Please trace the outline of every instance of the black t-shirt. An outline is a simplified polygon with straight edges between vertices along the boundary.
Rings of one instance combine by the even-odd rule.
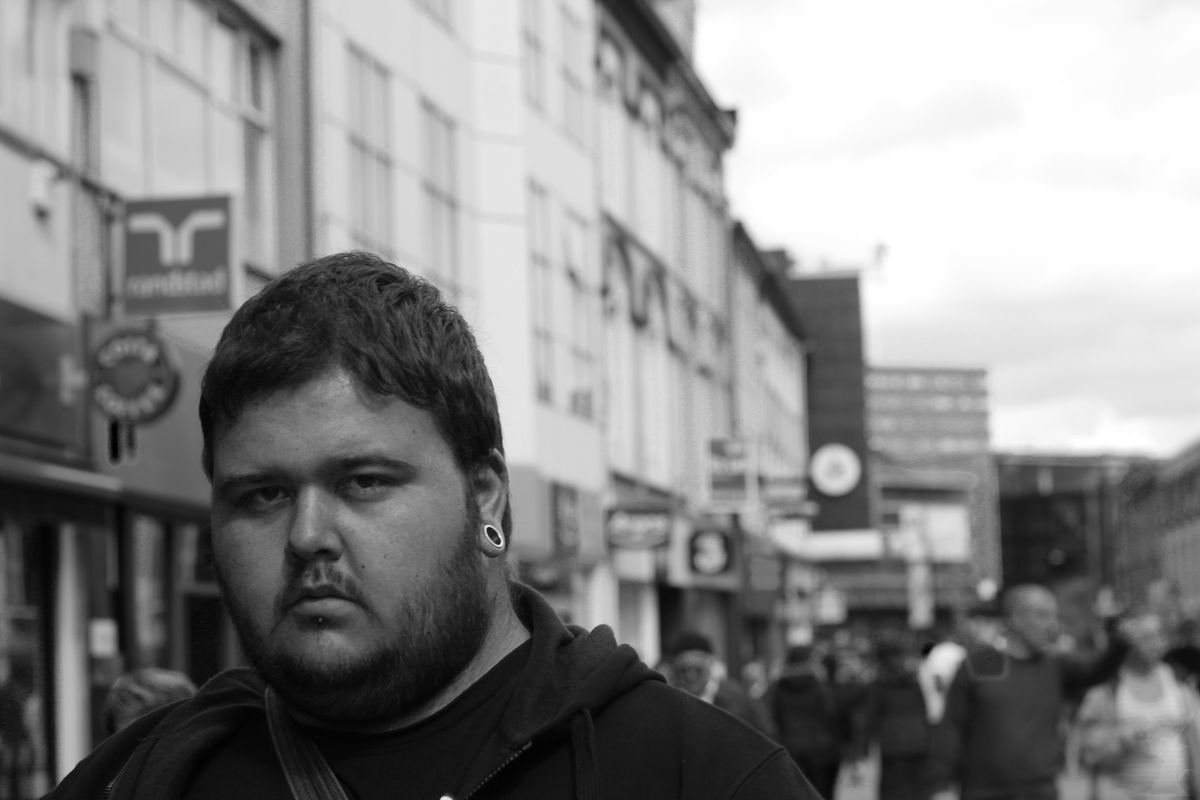
[[[494,732],[519,674],[525,666],[529,650],[528,641],[505,658],[453,702],[433,716],[403,729],[383,734],[350,734],[303,727],[302,731],[318,746],[352,800],[439,799],[443,794],[472,788],[459,786],[462,771]],[[224,746],[199,766],[183,800],[218,798],[230,800],[291,800],[291,795],[270,739],[265,715],[257,715],[237,730]]]

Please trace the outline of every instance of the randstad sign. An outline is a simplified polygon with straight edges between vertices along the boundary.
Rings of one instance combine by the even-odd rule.
[[[125,313],[130,316],[225,311],[231,308],[231,273],[232,255],[231,204],[228,195],[183,199],[131,201],[126,204],[123,291]]]

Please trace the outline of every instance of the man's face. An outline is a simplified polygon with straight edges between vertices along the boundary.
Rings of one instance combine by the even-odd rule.
[[[1036,652],[1048,652],[1056,643],[1059,633],[1059,624],[1057,602],[1052,594],[1047,591],[1031,591],[1020,598],[1015,604],[1008,621],[1009,629],[1030,648]]]
[[[280,392],[245,408],[238,418],[215,433],[213,452],[212,533],[216,566],[230,611],[248,657],[290,705],[318,719],[336,723],[358,723],[385,719],[413,709],[433,697],[468,665],[482,643],[489,621],[481,553],[476,548],[480,519],[479,504],[430,414],[395,398],[382,399],[361,391],[343,371],[332,371],[294,391]]]
[[[672,661],[672,672],[677,686],[691,694],[698,696],[703,695],[711,676],[713,656],[706,652],[699,650],[688,650],[678,654]]]
[[[1147,615],[1133,620],[1124,627],[1124,631],[1128,639],[1132,656],[1145,664],[1156,664],[1162,660],[1169,648],[1169,643],[1160,618],[1153,615]]]

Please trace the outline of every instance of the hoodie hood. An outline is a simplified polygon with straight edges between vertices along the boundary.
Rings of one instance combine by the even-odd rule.
[[[641,662],[635,650],[627,644],[618,644],[611,628],[605,624],[588,631],[578,626],[565,626],[547,602],[530,587],[514,583],[512,587],[513,604],[521,621],[531,633],[530,655],[506,708],[492,748],[485,748],[467,770],[468,799],[502,767],[530,748],[552,746],[568,739],[574,755],[575,797],[584,800],[599,797],[599,779],[593,721],[594,716],[614,700],[646,681],[664,682],[664,678]]]

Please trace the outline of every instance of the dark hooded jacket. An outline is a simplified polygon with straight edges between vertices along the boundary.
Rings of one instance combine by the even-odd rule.
[[[513,592],[519,615],[532,634],[530,655],[496,731],[478,756],[465,759],[460,773],[446,776],[446,794],[458,800],[509,798],[648,798],[739,798],[783,798],[820,799],[782,748],[727,713],[671,687],[640,661],[632,647],[616,644],[611,628],[600,626],[590,632],[563,625],[545,601],[533,591],[518,585]],[[153,712],[104,742],[48,795],[47,800],[169,800],[182,796],[194,767],[222,745],[245,720],[264,713],[262,677],[250,669],[238,668],[215,676],[193,699]]]
[[[836,763],[840,761],[844,740],[843,710],[833,687],[823,679],[807,670],[782,675],[767,693],[766,698],[781,743],[796,760]]]

